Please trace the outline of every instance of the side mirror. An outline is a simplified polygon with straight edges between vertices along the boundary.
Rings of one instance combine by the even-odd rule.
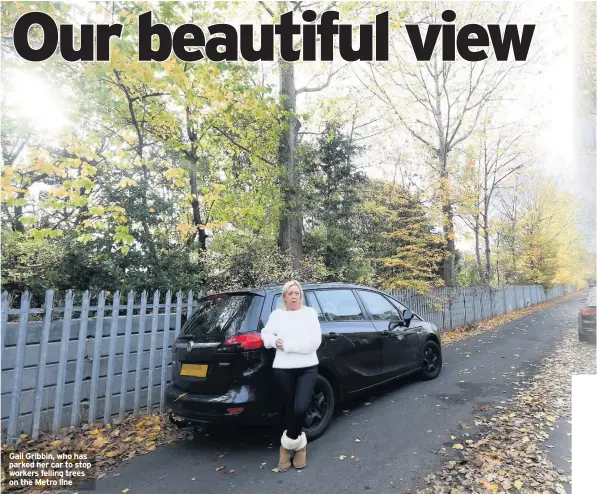
[[[390,331],[394,329],[400,325],[401,323],[400,318],[395,314],[391,314],[388,319],[389,323],[388,328]]]
[[[413,313],[410,310],[406,309],[403,313],[404,323],[406,327],[409,327],[411,321],[413,317]]]

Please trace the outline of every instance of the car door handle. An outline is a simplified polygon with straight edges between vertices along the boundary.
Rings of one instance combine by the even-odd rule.
[[[338,335],[337,333],[333,332],[326,334],[326,338],[332,340],[337,339]]]

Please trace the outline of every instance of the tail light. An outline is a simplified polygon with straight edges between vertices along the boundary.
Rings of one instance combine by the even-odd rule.
[[[596,310],[594,309],[584,308],[586,309],[582,309],[581,314],[587,316],[591,316],[595,317],[597,314]]]
[[[247,333],[241,334],[229,339],[218,347],[217,351],[221,353],[230,353],[238,351],[248,351],[263,348],[263,342],[260,333],[253,332],[251,333]]]

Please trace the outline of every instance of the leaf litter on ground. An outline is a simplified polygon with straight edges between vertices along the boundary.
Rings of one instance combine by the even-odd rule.
[[[484,493],[488,492],[525,494],[546,493],[565,494],[565,485],[572,483],[569,474],[556,467],[549,458],[550,446],[546,443],[557,419],[566,418],[569,422],[571,415],[571,374],[595,373],[595,345],[578,342],[575,325],[571,320],[568,330],[563,332],[562,340],[552,353],[537,367],[538,372],[532,379],[528,377],[508,406],[494,405],[495,415],[475,415],[474,422],[482,428],[476,441],[453,445],[463,448],[444,453],[450,457],[438,471],[425,477],[426,488],[417,490],[417,494]],[[482,405],[476,411],[489,412],[490,406]]]
[[[145,415],[138,417],[130,416],[117,423],[111,424],[96,423],[90,424],[85,423],[78,427],[63,427],[58,434],[41,433],[37,440],[31,440],[27,434],[22,434],[12,446],[2,443],[2,455],[8,455],[13,452],[40,453],[80,453],[87,454],[93,467],[86,473],[86,478],[71,477],[75,484],[102,477],[120,463],[155,450],[158,446],[189,438],[191,434],[190,429],[180,429],[171,423],[167,414]],[[8,486],[8,475],[2,477],[2,490],[16,493],[30,492],[30,487]],[[41,493],[54,491],[48,488],[35,491]]]

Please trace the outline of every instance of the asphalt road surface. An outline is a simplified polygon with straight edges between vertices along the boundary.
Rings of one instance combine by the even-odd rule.
[[[336,493],[343,492],[402,493],[405,488],[423,488],[426,474],[436,471],[447,458],[438,453],[444,448],[449,451],[453,443],[449,435],[461,437],[464,430],[474,436],[473,412],[482,405],[495,405],[506,401],[516,393],[514,381],[531,376],[538,370],[538,363],[564,336],[564,329],[575,325],[580,299],[579,295],[506,325],[490,332],[443,347],[445,365],[438,379],[426,382],[412,378],[381,388],[343,406],[325,434],[308,446],[308,465],[303,471],[271,472],[277,463],[279,437],[272,431],[260,429],[206,436],[201,432],[193,440],[172,444],[123,464],[96,483],[96,492],[119,494],[128,487],[128,494],[245,493]],[[564,460],[570,455],[569,425],[559,420],[551,458],[557,466],[569,472],[570,464]],[[226,466],[223,471],[215,471],[220,466]]]

